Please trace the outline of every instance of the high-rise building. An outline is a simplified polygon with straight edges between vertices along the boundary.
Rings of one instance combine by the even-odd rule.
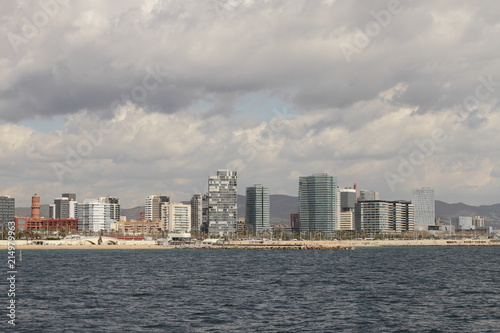
[[[10,196],[3,195],[1,196],[0,197],[0,228],[5,228],[7,227],[9,222],[14,222],[15,208],[15,199],[10,197]]]
[[[254,185],[254,186],[246,188],[246,205],[245,222],[248,227],[250,232],[257,234],[269,228],[270,224],[270,203],[269,188],[261,185]]]
[[[337,178],[324,173],[320,174],[314,174],[310,176],[299,177],[299,214],[301,233],[308,232],[321,232],[327,236],[331,235],[340,228],[339,223],[340,207],[339,190],[337,186]]]
[[[170,232],[184,232],[188,233],[191,232],[191,205],[183,204],[182,203],[164,202],[161,206],[161,212],[162,230]]]
[[[375,191],[365,190],[360,190],[360,196],[358,200],[360,201],[373,200],[379,200],[379,192]]]
[[[87,199],[82,203],[76,203],[76,215],[78,219],[78,231],[90,231],[97,232],[103,230],[109,230],[111,222],[111,204],[106,203],[102,203],[97,200],[91,199]]]
[[[340,191],[340,201],[341,211],[345,212],[346,211],[354,211],[357,198],[357,193],[356,189],[350,188],[341,188]]]
[[[154,195],[151,195],[145,198],[145,209],[144,216],[145,220],[150,221],[157,221],[161,220],[161,207],[162,203],[166,203],[170,202],[170,197],[166,195],[158,194]]]
[[[197,233],[201,232],[202,230],[203,216],[203,194],[194,194],[192,197],[190,202],[191,206],[191,231]]]
[[[121,211],[120,202],[119,198],[114,197],[110,196],[105,196],[107,197],[102,197],[98,198],[98,201],[102,203],[107,203],[111,205],[110,210],[111,208],[110,217],[112,221],[116,222],[120,221],[120,217]]]
[[[398,233],[415,229],[414,228],[414,224],[413,205],[408,201],[396,201],[374,200],[370,200],[366,201],[360,201],[356,203],[355,216],[355,225],[357,230],[362,230],[370,234],[385,233]]]
[[[76,194],[72,193],[63,193],[61,197],[53,199],[55,204],[49,205],[49,218],[58,219],[76,218]]]
[[[218,170],[216,176],[210,176],[208,180],[208,219],[209,233],[222,235],[233,234],[237,231],[237,171],[223,170]]]
[[[415,225],[435,225],[435,205],[434,190],[428,187],[424,187],[420,189],[412,189],[412,202],[414,206],[415,212]]]

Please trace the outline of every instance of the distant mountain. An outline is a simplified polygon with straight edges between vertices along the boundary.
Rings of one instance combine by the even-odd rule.
[[[500,225],[500,204],[489,205],[473,206],[462,203],[455,203],[451,204],[437,200],[435,201],[436,213],[436,217],[447,218],[455,216],[480,216],[485,218],[486,224],[491,225]]]
[[[140,221],[140,212],[144,212],[144,206],[137,206],[137,207],[125,209],[126,208],[121,208],[121,215],[127,217],[127,220],[132,220],[132,219]]]

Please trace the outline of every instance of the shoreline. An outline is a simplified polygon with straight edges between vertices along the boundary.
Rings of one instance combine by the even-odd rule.
[[[30,244],[23,240],[19,240],[15,242],[15,250],[36,249],[88,249],[92,250],[96,249],[107,250],[130,249],[181,249],[259,249],[348,249],[360,247],[417,246],[500,246],[500,239],[464,239],[454,240],[438,239],[436,240],[356,240],[308,241],[286,241],[282,240],[268,241],[227,241],[220,245],[182,245],[178,246],[164,245],[158,245],[153,241],[136,241],[130,242],[124,241],[117,244],[101,244],[79,243],[61,240],[59,241],[45,241],[48,243],[41,245]],[[9,243],[5,240],[0,240],[0,247],[7,249]]]

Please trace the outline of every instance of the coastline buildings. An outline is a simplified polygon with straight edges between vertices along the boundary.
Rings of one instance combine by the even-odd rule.
[[[370,200],[368,201],[360,201],[356,203],[355,214],[355,220],[356,230],[361,230],[370,234],[385,233],[400,233],[405,231],[414,230],[414,208],[411,202],[407,201],[396,201],[374,200]]]
[[[246,200],[245,221],[250,233],[256,234],[262,232],[270,228],[270,203],[269,188],[260,184],[246,188]]]
[[[76,231],[78,228],[78,219],[74,218],[51,218],[47,219],[40,216],[40,197],[36,194],[32,196],[31,214],[31,218],[21,217],[15,217],[14,220],[16,229],[21,231],[26,230],[30,230],[43,231],[48,230],[55,231],[64,228],[70,231]]]
[[[354,214],[355,210],[355,206],[357,199],[357,188],[341,188],[340,191],[340,221],[339,230],[355,230],[355,218]]]
[[[213,234],[226,235],[235,233],[237,229],[237,171],[223,170],[218,170],[216,176],[210,176],[208,180],[208,206],[207,213],[208,233]]]
[[[144,216],[145,220],[150,221],[157,221],[161,220],[161,207],[162,203],[170,203],[170,197],[162,194],[149,195],[151,196],[146,197],[145,202],[145,209]]]
[[[191,231],[197,233],[202,232],[203,214],[203,199],[204,195],[202,194],[194,194],[191,199],[190,201],[191,207]]]
[[[320,232],[328,236],[332,235],[334,231],[339,230],[340,206],[339,191],[337,185],[337,178],[324,173],[307,176],[299,177],[299,217],[301,233],[314,232]]]
[[[102,230],[110,230],[111,221],[111,204],[99,202],[99,200],[93,199],[87,199],[82,203],[76,203],[76,215],[78,219],[78,231],[87,231],[98,232]]]
[[[169,233],[174,232],[178,232],[187,233],[191,232],[191,206],[186,204],[169,202],[161,204],[161,212],[162,230],[168,231]]]
[[[373,200],[379,200],[379,192],[375,191],[365,190],[360,190],[360,195],[358,201]]]
[[[49,205],[49,218],[56,219],[76,218],[76,194],[72,193],[63,193],[61,197],[54,199],[54,204]]]
[[[422,226],[435,225],[435,207],[434,190],[428,187],[424,187],[420,189],[412,189],[412,198],[411,200],[414,206],[415,214],[415,226]]]
[[[101,197],[97,200],[101,203],[105,203],[110,204],[110,217],[113,222],[119,222],[120,220],[121,209],[120,204],[120,199],[115,197],[109,196],[105,196],[107,197]]]
[[[15,209],[15,199],[10,197],[11,196],[4,195],[0,197],[0,226],[1,228],[5,228],[8,226],[8,222],[10,222],[14,221]]]

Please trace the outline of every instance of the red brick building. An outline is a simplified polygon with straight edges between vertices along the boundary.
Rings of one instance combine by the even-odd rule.
[[[72,231],[76,231],[78,228],[78,219],[69,218],[59,219],[30,218],[15,217],[14,220],[16,229],[21,230],[46,230],[48,229],[53,230],[57,230],[61,228],[65,228]]]

